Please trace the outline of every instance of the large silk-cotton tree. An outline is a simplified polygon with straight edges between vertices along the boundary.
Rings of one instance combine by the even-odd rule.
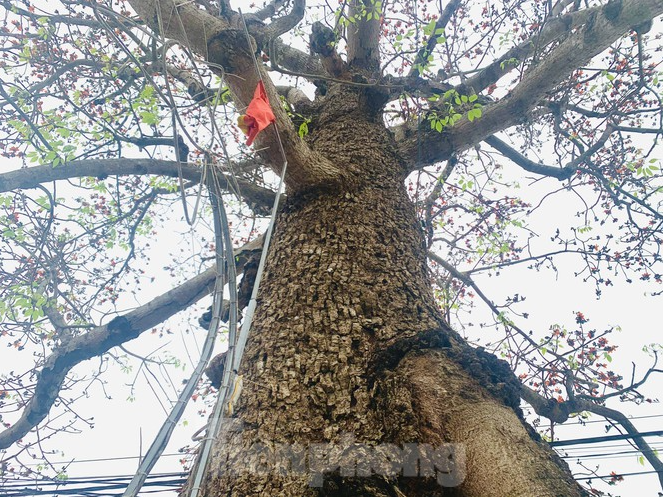
[[[141,267],[154,231],[167,229],[181,189],[191,206],[202,178],[214,177],[243,221],[266,215],[276,193],[271,187],[287,159],[286,184],[258,298],[256,313],[241,368],[244,388],[233,403],[232,416],[243,429],[223,431],[208,463],[201,495],[356,495],[571,496],[584,494],[566,467],[525,422],[519,406],[524,399],[538,415],[562,424],[574,413],[591,412],[619,423],[632,435],[636,428],[619,412],[605,404],[610,397],[641,401],[637,388],[656,369],[644,370],[629,383],[610,371],[603,358],[613,350],[604,333],[586,328],[587,318],[578,310],[572,332],[559,325],[548,333],[527,333],[519,326],[517,288],[507,302],[495,303],[477,283],[474,275],[503,272],[519,264],[553,268],[559,256],[576,256],[579,277],[601,289],[636,279],[660,284],[661,184],[655,148],[663,123],[659,83],[660,43],[654,22],[663,12],[663,0],[438,2],[347,0],[335,3],[278,0],[259,7],[226,0],[0,1],[4,17],[0,31],[1,153],[27,166],[0,175],[2,219],[2,334],[17,350],[36,347],[30,372],[6,371],[1,392],[5,431],[0,434],[0,447],[27,447],[34,432],[61,436],[54,410],[73,408],[61,393],[81,387],[70,371],[77,363],[95,356],[119,358],[116,348],[198,302],[211,291],[215,268],[185,274],[177,260],[168,268],[180,284],[153,300],[140,296],[148,284]],[[308,453],[319,444],[341,447],[349,435],[355,443],[349,458],[376,463],[368,475],[336,468],[332,457],[322,482],[296,467],[265,466],[254,447],[287,447]],[[578,218],[561,219],[547,246],[536,245],[526,216],[538,208],[516,189],[517,171],[547,186],[546,201],[564,203],[565,194],[583,198]],[[385,470],[376,461],[403,454],[406,446],[453,447],[450,487],[441,486],[433,473],[416,476]],[[220,146],[219,134],[241,138],[231,116],[247,107],[261,78],[277,121],[261,133],[251,149]],[[450,326],[475,299],[494,313],[493,344],[500,344],[505,362],[482,348],[473,348]],[[259,240],[237,250],[238,271],[254,266]],[[663,467],[653,450],[640,437],[635,443],[659,474]],[[201,237],[196,263],[202,267],[215,248]]]

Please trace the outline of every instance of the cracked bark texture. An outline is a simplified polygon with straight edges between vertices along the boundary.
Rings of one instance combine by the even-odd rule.
[[[582,495],[569,473],[561,468],[552,451],[533,440],[516,412],[483,386],[468,369],[456,364],[455,354],[465,347],[454,333],[446,327],[438,311],[428,282],[423,237],[403,182],[405,170],[391,135],[377,119],[366,118],[367,95],[363,91],[336,88],[342,98],[328,99],[322,117],[309,143],[346,172],[345,182],[292,195],[280,213],[259,298],[256,316],[241,369],[244,387],[232,420],[242,424],[238,432],[231,421],[220,435],[212,455],[203,487],[205,496],[403,495],[522,496]],[[385,476],[351,477],[335,472],[325,475],[322,488],[310,486],[310,474],[275,470],[274,460],[261,460],[255,448],[297,444],[305,452],[312,444],[337,443],[349,434],[356,442],[370,445],[420,443],[436,447],[446,443],[458,443],[466,450],[467,474],[460,487],[441,487],[430,477]]]
[[[543,62],[533,66],[505,98],[486,105],[479,123],[464,119],[442,134],[417,129],[416,123],[406,123],[391,131],[385,128],[382,115],[390,91],[380,85],[377,19],[362,18],[348,31],[347,66],[354,84],[345,85],[329,80],[324,98],[315,98],[316,113],[305,140],[299,138],[291,121],[281,107],[274,108],[288,161],[288,200],[281,210],[258,299],[257,312],[240,372],[244,387],[223,432],[218,436],[202,487],[204,496],[402,495],[509,496],[575,496],[584,494],[566,467],[545,444],[540,443],[520,418],[518,388],[510,371],[493,356],[469,348],[441,319],[428,280],[424,239],[403,183],[409,171],[446,159],[514,125],[537,109],[547,92],[642,21],[663,13],[662,0],[613,0],[600,8],[588,9],[587,16],[564,17],[565,25],[540,34],[545,44],[560,40]],[[157,14],[167,21],[165,35],[188,45],[216,67],[223,67],[238,109],[247,104],[257,81],[251,51],[272,43],[273,53],[290,52],[279,62],[323,71],[325,64],[269,38],[269,28],[250,27],[257,47],[248,47],[233,15],[224,12],[220,18],[207,16],[188,2],[169,0],[129,0],[142,18],[153,27]],[[273,443],[307,452],[317,444],[343,442],[349,435],[367,447],[355,454],[358,463],[380,447],[387,453],[389,444],[458,444],[457,468],[464,468],[462,484],[446,487],[438,485],[434,478],[389,474],[355,477],[333,469],[313,486],[306,468],[287,467],[288,460],[275,461],[254,448],[273,449]],[[282,168],[274,133],[267,131],[258,138],[263,160],[277,173]],[[477,92],[502,74],[493,69],[470,81]],[[371,1],[353,0],[348,3],[353,13],[371,6]],[[272,102],[276,101],[277,90],[267,77],[266,88]]]

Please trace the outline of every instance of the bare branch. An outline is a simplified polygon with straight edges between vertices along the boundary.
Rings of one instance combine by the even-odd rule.
[[[202,167],[189,164],[181,164],[175,161],[171,161],[152,159],[91,159],[87,160],[74,161],[55,167],[48,165],[19,169],[0,175],[0,193],[18,189],[26,189],[33,188],[40,184],[53,181],[84,177],[91,177],[104,178],[108,176],[145,175],[145,174],[178,177],[180,167],[183,178],[198,183],[201,179]],[[221,187],[230,191],[234,191],[232,184],[236,183],[239,187],[241,196],[248,204],[262,211],[268,210],[273,203],[275,193],[268,189],[263,188],[243,179],[235,178],[231,180],[225,176],[220,175]]]
[[[45,418],[58,397],[60,389],[69,371],[81,362],[108,352],[112,348],[125,343],[166,320],[177,313],[189,307],[210,293],[213,289],[216,276],[216,268],[210,268],[197,276],[130,312],[116,317],[107,324],[98,326],[83,335],[72,338],[47,357],[38,378],[32,398],[28,401],[20,418],[15,424],[0,433],[0,449],[5,449],[23,437]],[[238,264],[244,264],[248,254],[260,248],[261,239],[256,239],[235,251],[235,258]]]

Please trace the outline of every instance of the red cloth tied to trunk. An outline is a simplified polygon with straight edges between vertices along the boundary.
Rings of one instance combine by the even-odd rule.
[[[269,104],[263,82],[261,80],[255,89],[254,96],[252,100],[247,107],[246,114],[238,117],[238,126],[248,137],[246,144],[250,146],[253,142],[258,133],[268,127],[271,123],[275,122],[275,117]]]

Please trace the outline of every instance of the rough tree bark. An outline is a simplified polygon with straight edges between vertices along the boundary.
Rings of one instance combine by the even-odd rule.
[[[283,109],[274,108],[289,162],[287,181],[289,196],[279,215],[251,335],[241,369],[244,388],[232,416],[242,423],[242,430],[222,432],[212,455],[201,494],[210,497],[225,495],[363,495],[572,496],[583,494],[563,463],[526,426],[519,413],[519,385],[504,363],[484,351],[471,349],[445,325],[434,300],[427,276],[424,241],[413,207],[404,188],[404,178],[414,167],[416,132],[405,125],[396,134],[385,128],[381,112],[389,94],[373,83],[379,70],[376,20],[349,28],[347,64],[355,82],[346,86],[329,81],[306,143],[299,138]],[[426,136],[419,167],[446,158],[514,124],[534,108],[540,96],[634,25],[663,11],[662,1],[630,0],[591,10],[588,21],[565,39],[544,64],[531,71],[506,99],[486,108],[479,124],[465,120],[442,135]],[[276,443],[310,452],[311,444],[338,443],[348,436],[371,447],[353,454],[360,464],[367,453],[394,450],[386,444],[457,444],[453,458],[463,483],[446,489],[432,478],[395,475],[350,476],[330,466],[322,487],[311,486],[311,476],[286,468],[280,473],[252,449]],[[165,36],[178,40],[226,71],[229,86],[240,108],[250,100],[257,78],[238,17],[226,9],[219,19],[188,3],[171,0],[129,0],[147,25],[165,27]],[[258,139],[263,157],[279,173],[281,163],[274,133],[268,130]],[[251,28],[262,49],[286,27]],[[295,25],[304,2],[294,1],[293,17],[281,23]],[[267,78],[267,93],[276,102],[276,89]],[[277,44],[280,50],[289,50],[289,60],[298,60],[294,50]],[[361,0],[352,0],[352,11],[362,11]],[[583,23],[569,17],[567,31]],[[319,69],[326,64],[309,63]]]
[[[474,496],[507,495],[568,496],[582,493],[548,448],[533,440],[517,413],[518,393],[509,388],[508,367],[466,347],[442,320],[428,283],[424,242],[413,207],[404,188],[405,169],[392,137],[380,122],[368,118],[361,101],[367,97],[361,90],[335,89],[340,93],[329,100],[310,143],[341,169],[352,172],[351,179],[290,195],[279,217],[252,332],[242,366],[244,389],[233,415],[243,423],[243,430],[223,434],[209,465],[203,495],[457,495]],[[275,444],[307,446],[318,443],[338,443],[348,434],[365,444],[459,444],[466,452],[465,480],[460,487],[443,489],[432,478],[394,477],[342,477],[338,472],[325,476],[323,488],[310,487],[309,474],[259,474],[276,463],[271,459],[262,467],[256,459],[256,446]]]

